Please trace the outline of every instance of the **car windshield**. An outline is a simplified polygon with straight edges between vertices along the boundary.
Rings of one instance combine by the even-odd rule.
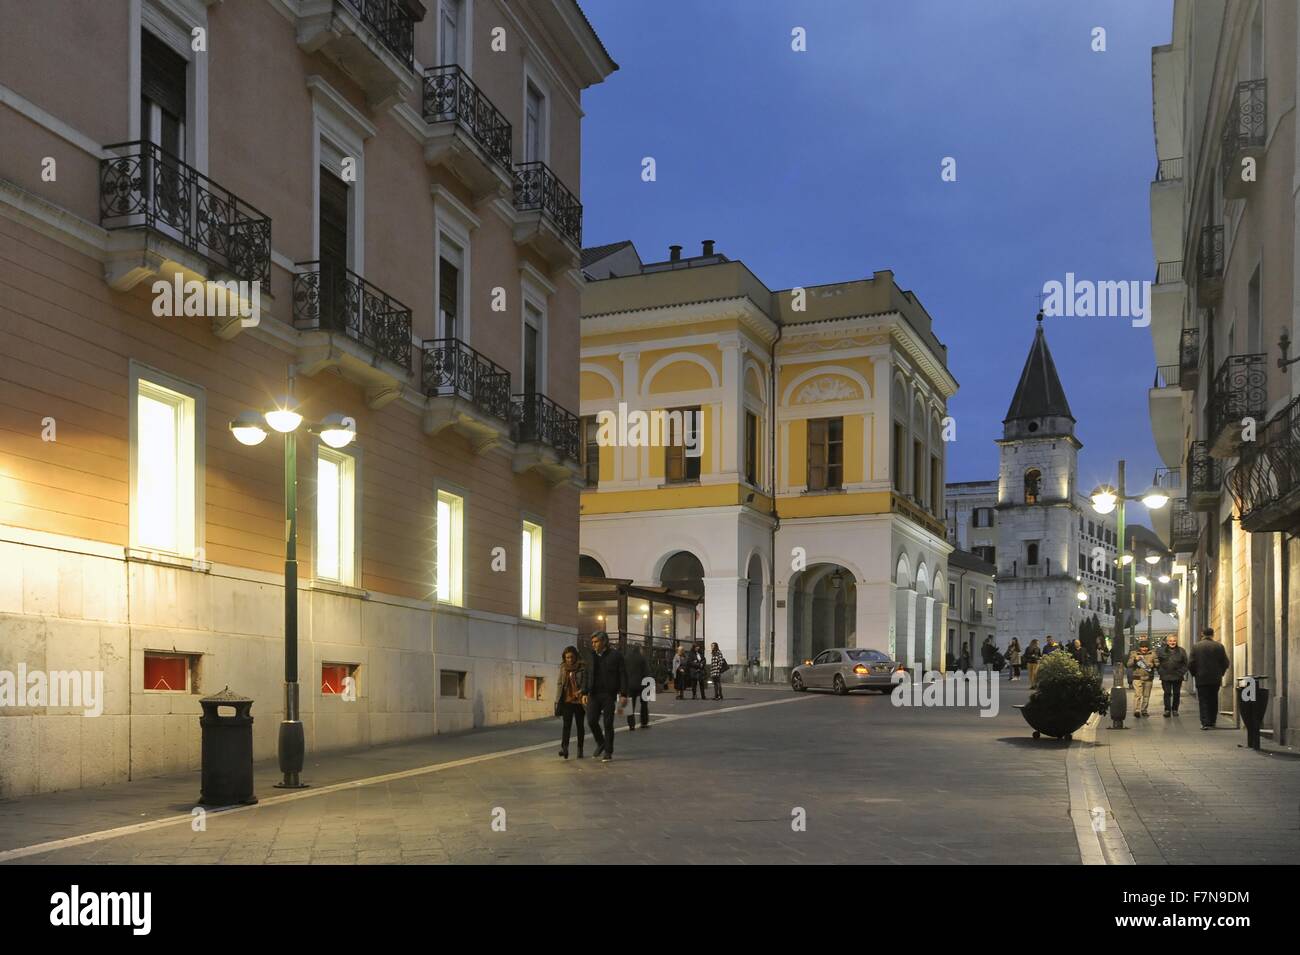
[[[877,650],[863,649],[853,649],[846,651],[850,659],[856,662],[888,662],[888,656]]]

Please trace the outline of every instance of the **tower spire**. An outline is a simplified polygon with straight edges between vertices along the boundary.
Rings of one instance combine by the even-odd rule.
[[[1036,316],[1035,335],[1009,408],[1003,422],[1009,432],[1014,424],[1035,421],[1040,426],[1028,430],[1055,432],[1062,430],[1072,433],[1075,420],[1071,411],[1044,333],[1044,313],[1040,310]],[[1043,419],[1065,419],[1050,423]]]

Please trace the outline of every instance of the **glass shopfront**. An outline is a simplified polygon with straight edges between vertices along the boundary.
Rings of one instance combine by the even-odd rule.
[[[604,629],[613,642],[626,652],[630,646],[640,646],[650,663],[652,672],[662,684],[667,682],[671,671],[671,661],[679,644],[689,648],[696,641],[699,598],[694,595],[658,587],[634,587],[630,580],[582,577],[579,581],[579,640],[584,651],[589,645],[590,633]]]

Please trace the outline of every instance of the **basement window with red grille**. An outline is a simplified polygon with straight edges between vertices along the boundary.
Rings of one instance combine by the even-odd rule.
[[[351,696],[355,695],[355,676],[356,664],[350,664],[322,663],[321,694],[326,695]],[[350,687],[346,679],[350,677],[354,678]]]
[[[524,699],[527,701],[538,701],[542,699],[542,688],[543,678],[535,676],[526,676],[524,679]]]
[[[144,657],[144,675],[143,686],[144,690],[167,692],[189,692],[191,688],[191,679],[192,657],[188,655],[153,653],[146,651]]]

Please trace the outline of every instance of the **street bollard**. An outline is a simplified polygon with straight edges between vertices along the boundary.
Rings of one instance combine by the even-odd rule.
[[[1269,677],[1261,675],[1248,675],[1237,680],[1236,688],[1239,711],[1247,733],[1247,747],[1260,750],[1260,731],[1266,711],[1269,693],[1261,684]]]

